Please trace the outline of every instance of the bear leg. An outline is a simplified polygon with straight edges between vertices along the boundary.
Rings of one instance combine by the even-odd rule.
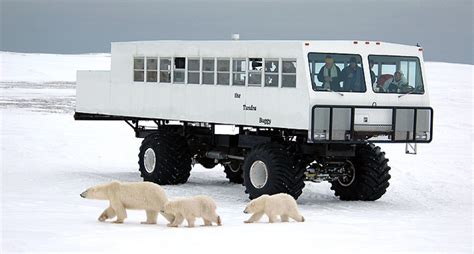
[[[111,204],[111,206],[116,213],[117,217],[116,221],[113,222],[115,223],[123,223],[124,221],[127,217],[126,209],[124,207],[121,202],[116,202],[112,201]]]
[[[176,215],[173,222],[166,225],[169,227],[177,227],[184,221],[184,217],[180,214],[176,214]]]
[[[289,216],[285,214],[284,214],[279,217],[281,217],[281,221],[284,222],[289,222]]]
[[[297,212],[295,212],[291,214],[288,215],[293,219],[298,222],[304,222],[304,217],[296,211]]]
[[[188,224],[188,228],[189,226],[190,228],[195,226],[195,222],[196,218],[194,217],[187,217],[186,219]]]
[[[145,222],[141,222],[141,224],[156,224],[157,222],[157,220],[158,212],[151,210],[146,210],[146,212],[147,220]]]
[[[98,219],[101,222],[103,222],[108,219],[114,218],[116,216],[115,212],[112,207],[109,206],[109,207],[105,209]]]
[[[267,215],[269,219],[269,223],[272,223],[277,222],[277,216],[274,214],[267,214]]]
[[[256,212],[258,213],[254,213],[247,221],[244,221],[244,223],[252,223],[260,220],[261,218],[264,214],[263,212]]]
[[[204,226],[212,226],[212,224],[211,220],[210,220],[203,218],[204,224]]]

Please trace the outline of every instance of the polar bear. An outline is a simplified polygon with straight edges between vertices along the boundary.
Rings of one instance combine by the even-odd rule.
[[[260,220],[260,219],[264,214],[268,216],[270,224],[276,222],[278,216],[280,216],[282,222],[288,222],[290,217],[296,221],[300,222],[304,222],[304,217],[299,213],[295,199],[291,196],[284,193],[279,193],[281,194],[269,195],[265,194],[251,201],[245,208],[244,213],[254,213],[245,223],[252,223]]]
[[[88,199],[109,200],[110,204],[108,208],[103,211],[98,220],[102,222],[107,219],[111,219],[117,216],[117,218],[113,223],[122,223],[127,217],[126,209],[146,210],[147,220],[141,224],[156,224],[158,215],[159,212],[170,222],[174,220],[173,216],[161,212],[164,205],[168,200],[166,194],[162,188],[157,184],[149,182],[123,183],[116,181],[112,181],[112,182],[91,187],[80,194],[81,197]]]
[[[186,219],[189,227],[194,227],[194,224],[196,217],[202,217],[205,226],[211,226],[213,222],[220,226],[221,222],[220,216],[217,215],[216,210],[216,205],[213,199],[207,196],[200,195],[197,196],[172,200],[166,203],[162,211],[167,214],[174,216],[174,221],[168,224],[169,227],[177,227]]]

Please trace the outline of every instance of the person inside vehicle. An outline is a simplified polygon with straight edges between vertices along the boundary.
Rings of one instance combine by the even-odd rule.
[[[325,64],[320,70],[317,76],[318,80],[323,83],[323,88],[326,89],[330,89],[333,91],[339,91],[340,89],[340,84],[339,86],[340,80],[341,72],[339,68],[334,64],[334,60],[331,55],[327,55],[325,59]]]
[[[406,79],[401,71],[396,71],[391,79],[387,80],[384,85],[384,90],[390,93],[395,93],[400,91],[401,90],[402,90],[409,86],[408,85],[407,79]]]
[[[341,78],[343,82],[343,91],[344,91],[351,92],[349,91],[359,92],[363,91],[363,77],[362,68],[357,65],[357,61],[355,57],[351,57],[349,62],[350,64],[346,67],[343,70],[341,74]]]
[[[369,60],[370,75],[371,77],[371,84],[374,85],[376,81],[376,76],[374,71],[372,70],[374,66],[374,62],[371,60]]]

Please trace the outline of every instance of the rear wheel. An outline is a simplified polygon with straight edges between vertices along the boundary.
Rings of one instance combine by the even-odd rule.
[[[342,200],[354,200],[373,201],[379,199],[386,191],[389,185],[390,174],[389,173],[390,167],[387,165],[388,159],[385,158],[385,153],[378,147],[372,144],[365,144],[356,146],[356,156],[348,161],[346,164],[346,171],[348,174],[332,182],[331,189],[335,191],[335,195],[339,197]]]
[[[144,180],[154,182],[160,185],[185,183],[190,176],[191,164],[191,157],[186,140],[181,136],[176,134],[164,132],[159,132],[161,133],[151,134],[144,139],[140,148],[139,159],[139,169]]]
[[[292,163],[291,157],[288,151],[283,145],[271,143],[256,145],[248,154],[244,161],[243,168],[244,184],[251,200],[265,194],[287,193],[297,199],[302,192],[304,185],[303,179],[296,168]]]

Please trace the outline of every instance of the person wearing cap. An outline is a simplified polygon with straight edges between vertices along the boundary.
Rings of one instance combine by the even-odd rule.
[[[400,90],[405,89],[408,87],[408,82],[404,75],[401,71],[396,71],[393,76],[393,78],[386,81],[384,85],[384,90],[391,93],[396,93]]]
[[[343,91],[350,92],[361,92],[365,91],[365,87],[364,86],[362,68],[357,65],[357,61],[355,57],[351,57],[349,62],[350,64],[342,70],[341,77],[341,78],[343,82]]]
[[[334,64],[334,60],[331,55],[327,55],[325,59],[325,64],[319,71],[319,72],[317,76],[318,80],[323,83],[323,88],[326,89],[330,89],[334,91],[339,91],[340,89],[340,84],[339,86],[340,80],[341,72],[339,68]]]

